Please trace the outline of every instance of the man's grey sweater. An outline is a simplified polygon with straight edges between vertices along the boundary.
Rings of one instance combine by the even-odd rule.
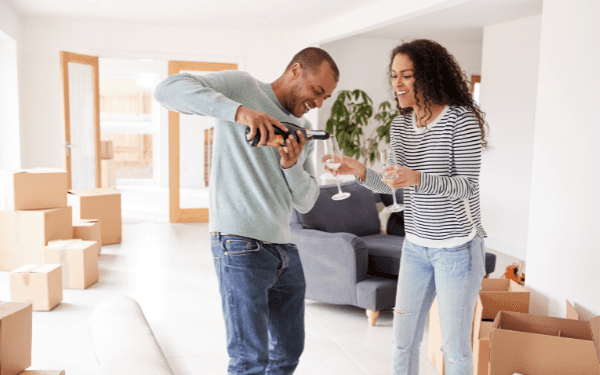
[[[234,121],[239,106],[262,112],[278,120],[292,123],[310,129],[310,123],[305,119],[296,117],[282,107],[269,84],[258,81],[247,73],[239,71],[224,71],[201,76],[183,73],[170,76],[155,88],[154,96],[157,101],[170,110],[190,115],[202,115],[216,118],[214,147],[210,182],[209,231],[227,233],[275,243],[290,243],[289,221],[293,206],[300,212],[307,212],[312,208],[319,194],[319,188],[310,156],[315,146],[314,142],[308,142],[295,165],[287,169],[281,168],[279,150],[274,147],[251,147],[246,143],[245,126]]]

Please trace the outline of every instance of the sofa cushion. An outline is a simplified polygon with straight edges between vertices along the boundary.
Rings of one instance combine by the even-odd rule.
[[[367,248],[369,255],[369,263],[368,274],[375,275],[396,276],[399,274],[400,260],[404,238],[400,236],[378,234],[374,235],[365,236],[361,238],[364,242]]]
[[[343,232],[351,233],[360,237],[380,233],[380,223],[374,195],[372,191],[360,185],[355,181],[350,181],[341,184],[342,191],[351,193],[350,197],[346,199],[338,201],[332,200],[332,196],[338,192],[337,184],[327,185],[320,186],[320,194],[312,210],[304,214],[297,212],[295,209],[291,219],[292,225],[299,225],[306,229],[313,229],[333,233]]]

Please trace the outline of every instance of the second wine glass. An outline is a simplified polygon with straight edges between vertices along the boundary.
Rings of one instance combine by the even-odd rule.
[[[325,147],[325,153],[331,155],[331,158],[325,161],[325,165],[329,168],[336,172],[341,165],[341,156],[339,148],[336,137],[332,135],[326,140]],[[338,193],[332,196],[332,200],[342,200],[348,198],[351,194],[348,192],[342,192],[339,180],[339,176],[336,175],[336,180],[338,188]]]
[[[396,165],[394,156],[392,151],[388,156],[388,150],[384,149],[379,151],[380,159],[384,169],[389,166]],[[397,203],[396,194],[396,189],[394,189],[392,194],[393,198],[393,205],[386,207],[387,211],[392,212],[399,212],[404,210],[404,206]],[[385,176],[388,178],[394,178],[398,176]]]

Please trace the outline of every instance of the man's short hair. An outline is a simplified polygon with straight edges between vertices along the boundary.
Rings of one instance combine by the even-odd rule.
[[[302,50],[295,55],[289,64],[286,68],[287,72],[295,63],[299,63],[303,68],[312,73],[320,66],[322,62],[326,61],[329,65],[334,75],[336,81],[339,81],[339,70],[336,64],[333,59],[325,50],[315,47],[309,47]]]

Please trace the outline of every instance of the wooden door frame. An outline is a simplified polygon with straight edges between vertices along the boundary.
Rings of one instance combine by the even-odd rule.
[[[68,178],[68,189],[72,189],[71,162],[71,154],[69,150],[70,144],[70,110],[68,72],[68,66],[69,62],[92,66],[94,99],[94,126],[95,148],[94,147],[95,183],[97,188],[101,188],[101,161],[100,154],[101,150],[100,133],[100,121],[99,70],[99,61],[97,56],[90,56],[63,51],[59,51],[60,59],[61,73],[63,110],[64,136],[63,138],[65,143],[64,152],[64,163]]]
[[[481,75],[471,75],[471,93],[473,94],[474,92],[475,84],[481,82]]]
[[[180,117],[179,112],[169,111],[168,119],[169,135],[169,196],[170,201],[169,206],[170,222],[178,223],[199,222],[208,222],[209,218],[209,208],[180,208]],[[188,61],[168,61],[168,72],[169,76],[180,73],[182,71],[211,71],[234,70],[238,70],[238,64],[225,63],[192,62]]]

